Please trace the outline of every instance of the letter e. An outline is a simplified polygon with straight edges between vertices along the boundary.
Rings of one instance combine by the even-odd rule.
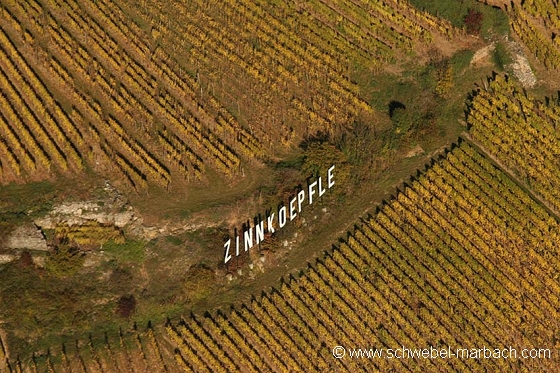
[[[328,169],[328,188],[330,189],[335,183],[333,179],[333,171],[335,167],[335,164]]]

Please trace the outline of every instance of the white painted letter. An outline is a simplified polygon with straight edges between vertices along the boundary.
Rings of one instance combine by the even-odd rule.
[[[228,261],[232,258],[229,252],[231,243],[231,239],[227,239],[229,240],[224,244],[225,252],[224,262],[226,265]]]
[[[244,245],[245,251],[248,251],[248,249],[252,248],[253,244],[253,228],[251,227],[250,226],[248,230],[244,232]]]
[[[236,237],[236,256],[239,256],[239,240],[240,236],[238,234]]]
[[[302,191],[298,192],[297,198],[298,202],[298,213],[300,213],[302,208],[302,204],[305,199],[305,190],[300,190]]]
[[[326,191],[326,189],[322,189],[322,180],[320,176],[318,179],[318,186],[319,194],[318,194],[320,198]]]
[[[333,179],[333,171],[335,167],[335,164],[328,169],[328,188],[330,189],[335,183]]]
[[[267,224],[267,229],[270,234],[272,234],[276,231],[275,230],[273,227],[273,223],[274,215],[276,214],[272,213],[269,217],[268,215]]]
[[[290,221],[291,221],[297,216],[295,202],[296,204],[296,197],[294,197],[290,202]]]
[[[263,241],[264,241],[264,222],[261,220],[258,225],[255,226],[256,244],[258,244]]]
[[[311,205],[313,201],[313,196],[315,193],[314,187],[317,185],[317,182],[315,181],[309,185],[309,204]]]
[[[279,228],[282,228],[286,223],[287,215],[286,206],[282,206],[279,210],[278,212]]]

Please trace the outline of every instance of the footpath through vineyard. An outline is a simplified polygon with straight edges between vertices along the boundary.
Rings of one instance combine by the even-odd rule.
[[[508,169],[528,188],[535,193],[560,217],[560,131],[560,102],[554,98],[547,98],[545,102],[537,101],[520,89],[506,76],[497,75],[485,87],[477,89],[469,105],[468,125],[470,137]]]

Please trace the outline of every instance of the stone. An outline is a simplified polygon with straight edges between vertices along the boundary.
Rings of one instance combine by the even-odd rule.
[[[42,232],[36,225],[32,224],[25,224],[17,228],[12,232],[7,241],[5,246],[9,249],[24,249],[44,251],[48,250],[47,242]]]
[[[7,263],[14,261],[16,258],[16,256],[12,254],[0,254],[0,264],[4,264]]]
[[[39,268],[44,268],[45,266],[46,258],[47,257],[43,256],[36,255],[32,257],[34,265]]]

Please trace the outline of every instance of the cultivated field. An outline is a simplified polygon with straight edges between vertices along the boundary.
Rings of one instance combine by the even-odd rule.
[[[24,249],[13,262],[0,265],[0,372],[328,372],[552,372],[560,370],[560,111],[559,95],[545,97],[539,87],[550,92],[560,59],[560,17],[557,1],[486,1],[502,8],[509,19],[513,38],[528,50],[540,85],[531,93],[520,87],[500,51],[473,67],[467,56],[507,35],[496,35],[496,22],[467,36],[467,28],[483,28],[480,9],[490,14],[500,11],[469,0],[471,23],[459,28],[456,20],[438,17],[403,0],[282,1],[248,0],[95,1],[75,0],[5,0],[0,7],[0,192],[16,186],[40,189],[41,182],[93,185],[103,179],[120,212],[137,211],[120,200],[127,197],[154,210],[152,221],[173,210],[155,205],[156,200],[172,205],[186,194],[187,215],[209,220],[202,228],[170,227],[174,215],[139,238],[126,229],[93,220],[75,226],[62,221],[40,232],[49,246],[42,263]],[[276,238],[267,236],[266,245],[227,266],[205,260],[193,265],[188,255],[223,257],[212,249],[249,210],[293,198],[293,187],[330,166],[335,162],[335,191]],[[351,349],[514,349],[550,352],[533,359],[515,358],[350,358]],[[0,234],[41,215],[57,194],[38,191],[43,202],[20,201],[22,210],[14,209],[18,196],[0,197]],[[335,242],[300,238],[326,225],[332,236],[340,231],[336,218],[348,213],[355,225]],[[239,290],[239,299],[229,307],[192,312],[197,304],[222,305],[218,297]],[[87,305],[79,287],[92,292],[91,309],[72,308],[72,304]],[[258,263],[263,273],[246,280],[241,274]],[[312,252],[304,257],[286,253],[299,244]],[[10,283],[9,273],[21,273],[26,285]],[[260,282],[269,272],[283,275],[280,281]],[[346,348],[344,358],[332,356],[336,345]],[[52,317],[58,305],[49,298],[61,298],[60,318]],[[266,172],[274,182],[258,184]],[[216,191],[216,199],[195,196]],[[178,282],[168,294],[165,281]],[[47,330],[49,319],[62,330]],[[389,177],[404,170],[406,177]],[[207,209],[196,205],[209,200]]]

